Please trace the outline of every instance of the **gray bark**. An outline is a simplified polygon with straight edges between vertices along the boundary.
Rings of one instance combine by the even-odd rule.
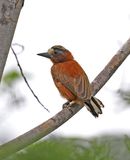
[[[13,37],[16,26],[20,11],[22,7],[23,0],[0,0],[0,82],[2,77],[2,76],[6,61],[10,47]]]

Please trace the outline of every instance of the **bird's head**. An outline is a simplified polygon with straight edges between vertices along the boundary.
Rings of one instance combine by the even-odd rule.
[[[54,63],[58,63],[65,62],[71,60],[73,60],[73,57],[70,51],[66,49],[62,46],[58,45],[56,45],[54,46],[49,49],[48,50],[47,52],[43,53],[41,53],[37,54],[37,55],[45,57],[51,59],[52,62]]]

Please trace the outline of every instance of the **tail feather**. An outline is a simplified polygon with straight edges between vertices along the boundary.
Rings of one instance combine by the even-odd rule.
[[[92,97],[89,101],[85,102],[87,109],[91,112],[94,117],[98,117],[99,114],[102,114],[102,112],[101,108],[104,107],[103,103],[98,99],[96,97]]]

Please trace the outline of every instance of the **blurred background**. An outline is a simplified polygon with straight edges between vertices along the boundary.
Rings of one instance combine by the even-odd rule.
[[[71,51],[76,59],[82,66],[86,72],[91,82],[120,48],[130,36],[130,4],[129,0],[108,0],[100,0],[96,1],[94,0],[88,1],[90,0],[39,0],[32,2],[25,0],[25,4],[21,12],[15,33],[13,43],[17,43],[24,47],[24,49],[21,53],[21,47],[17,45],[13,46],[16,52],[25,75],[32,88],[41,101],[50,111],[50,113],[46,112],[42,106],[40,106],[27,87],[19,71],[15,58],[11,51],[10,51],[4,72],[2,83],[0,87],[0,145],[24,133],[45,121],[54,115],[62,109],[62,104],[67,101],[61,97],[53,83],[50,72],[50,69],[52,65],[50,61],[36,55],[38,53],[47,51],[52,45],[62,45]],[[48,145],[53,144],[53,148],[63,140],[63,146],[56,146],[60,148],[71,145],[68,151],[65,147],[66,154],[70,155],[71,151],[78,152],[74,149],[75,146],[79,147],[83,154],[87,154],[80,148],[88,147],[90,151],[88,158],[93,159],[95,158],[93,156],[100,152],[99,159],[106,156],[108,160],[113,157],[119,159],[118,152],[129,159],[130,142],[129,137],[130,129],[129,125],[130,117],[130,77],[129,75],[130,59],[129,56],[112,77],[96,96],[101,99],[105,106],[103,113],[99,118],[95,118],[84,108],[67,122],[47,137],[48,141],[45,141],[44,146],[46,151]],[[39,142],[39,148],[42,146],[43,144]],[[110,148],[115,148],[115,150],[110,151]],[[67,158],[70,159],[74,159],[74,156]],[[84,159],[81,157],[75,156],[79,159]],[[93,147],[94,152],[91,153]]]

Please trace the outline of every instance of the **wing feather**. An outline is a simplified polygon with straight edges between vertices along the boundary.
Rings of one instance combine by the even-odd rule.
[[[56,82],[60,82],[62,84],[72,93],[77,97],[80,99],[87,100],[85,99],[90,99],[91,95],[91,91],[89,81],[87,76],[84,71],[79,64],[75,61],[66,61],[68,62],[60,63],[53,65],[51,70],[52,76],[57,87],[58,87],[56,83]]]

